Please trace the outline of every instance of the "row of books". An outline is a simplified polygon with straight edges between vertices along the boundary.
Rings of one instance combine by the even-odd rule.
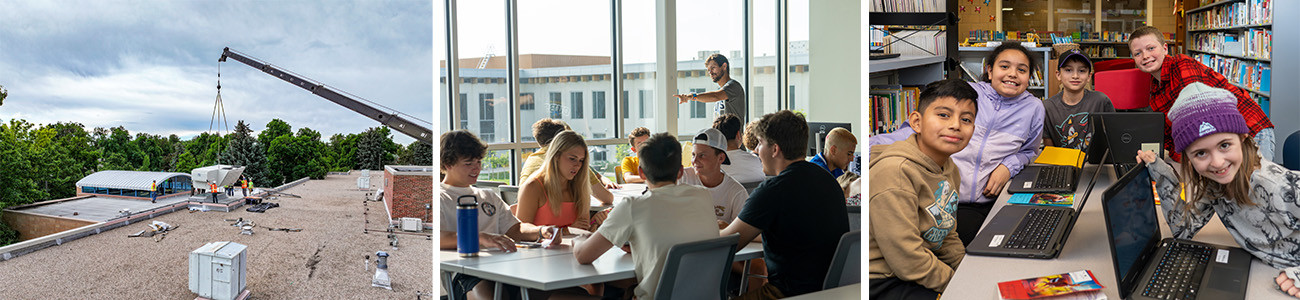
[[[1211,9],[1190,14],[1187,15],[1189,30],[1195,30],[1237,26],[1254,25],[1271,23],[1272,15],[1271,0],[1248,0],[1248,1],[1218,6]]]
[[[1031,41],[1036,42],[1041,38],[1039,34],[1030,32],[1008,31],[975,30],[974,30],[970,30],[968,34],[968,38],[970,42],[1002,41],[1012,40]]]
[[[946,54],[947,31],[933,30],[894,30],[892,29],[880,30],[873,28],[871,31],[871,50],[882,50],[886,53],[896,53],[906,55],[924,55],[928,56],[935,55],[941,56]]]
[[[1268,63],[1249,60],[1245,60],[1221,56],[1201,54],[1192,56],[1197,60],[1219,73],[1224,75],[1232,83],[1251,89],[1263,92],[1269,92],[1271,79],[1271,65]]]
[[[1223,54],[1265,59],[1271,59],[1272,30],[1262,29],[1250,29],[1239,34],[1230,32],[1213,32],[1195,33],[1191,35],[1190,49],[1200,51],[1205,51]]]
[[[946,11],[945,1],[941,0],[873,0],[870,9],[871,12],[942,12]]]
[[[1118,58],[1118,52],[1115,46],[1091,46],[1085,45],[1080,47],[1080,49],[1083,53],[1091,58]],[[1125,53],[1126,57],[1129,54]]]
[[[915,110],[916,102],[919,98],[920,91],[918,87],[906,87],[899,85],[872,85],[869,91],[870,102],[869,107],[870,112],[868,122],[871,127],[871,135],[883,134],[897,130],[907,118],[907,114]]]

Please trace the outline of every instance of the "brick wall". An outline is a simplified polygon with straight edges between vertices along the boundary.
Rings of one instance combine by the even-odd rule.
[[[0,214],[0,219],[11,228],[19,232],[20,236],[20,240],[27,240],[89,225],[95,224],[95,222],[52,216],[39,215],[7,210]]]
[[[385,169],[385,203],[392,214],[393,221],[405,217],[419,218],[426,223],[432,223],[432,212],[425,207],[432,204],[433,194],[433,179],[431,175],[415,175],[393,174]]]

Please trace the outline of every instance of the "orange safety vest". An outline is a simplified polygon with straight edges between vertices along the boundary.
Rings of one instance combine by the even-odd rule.
[[[242,181],[242,187],[243,189],[247,189],[248,187],[248,182],[249,181],[246,180]]]
[[[157,188],[156,183],[151,183],[151,190],[149,191],[157,191]]]
[[[215,193],[217,192],[217,185],[216,187],[215,183],[210,183],[210,192]]]

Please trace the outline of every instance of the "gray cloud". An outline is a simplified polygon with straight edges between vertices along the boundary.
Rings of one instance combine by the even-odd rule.
[[[188,136],[207,130],[216,95],[217,59],[226,46],[315,80],[425,120],[432,121],[432,9],[430,1],[155,1],[8,1],[0,16],[7,24],[0,29],[0,81],[11,93],[0,109],[0,119],[21,118],[37,123],[78,122],[90,127],[126,126],[130,131]],[[283,119],[296,128],[309,127],[326,135],[359,132],[378,123],[315,96],[306,91],[244,65],[230,61],[221,65],[222,96],[230,123],[243,119],[258,131],[273,118]],[[398,142],[411,142],[409,138],[396,134]]]

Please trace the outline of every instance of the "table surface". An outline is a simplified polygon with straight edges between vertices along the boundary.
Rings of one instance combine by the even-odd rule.
[[[620,203],[628,198],[634,197],[642,194],[647,188],[646,184],[634,183],[629,183],[625,184],[621,184],[619,189],[611,189],[610,191],[614,196],[614,200],[612,204],[608,205],[604,205],[597,201],[593,198],[592,204],[589,209],[593,212],[597,212],[608,208],[612,208],[615,204]]]
[[[590,265],[579,264],[572,253],[573,249],[569,242],[553,248],[539,248],[525,249],[512,253],[505,253],[498,251],[481,251],[479,257],[471,258],[462,258],[454,251],[439,251],[440,271],[462,273],[488,280],[539,290],[552,290],[588,284],[631,278],[635,278],[635,266],[631,256],[618,248],[611,248]],[[741,261],[758,258],[762,258],[762,243],[753,242],[737,252],[734,261]]]
[[[1109,238],[1106,232],[1102,204],[1103,193],[1117,178],[1109,165],[1099,166],[1090,164],[1085,167],[1080,186],[1086,187],[1096,168],[1103,168],[1097,176],[1095,186],[1058,258],[1050,260],[966,255],[943,294],[945,299],[997,299],[996,283],[1000,282],[1057,274],[1089,268],[1105,288],[1103,290],[1109,299],[1119,299],[1119,287],[1110,253]],[[1254,258],[1251,265],[1246,299],[1289,299],[1287,295],[1277,290],[1274,280],[1280,271]],[[1221,245],[1239,247],[1216,215],[1198,233],[1193,240]],[[1003,192],[989,214],[990,220],[1006,204],[1009,194]],[[1168,226],[1157,206],[1162,237],[1171,237]]]
[[[783,298],[789,300],[802,300],[825,299],[862,299],[862,286],[860,283],[856,283],[826,290],[819,291],[788,298]]]

